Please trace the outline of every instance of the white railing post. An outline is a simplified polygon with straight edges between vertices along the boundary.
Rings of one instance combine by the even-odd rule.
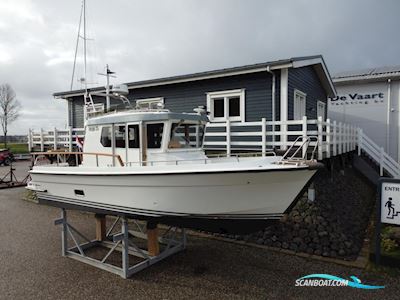
[[[303,116],[302,121],[302,132],[303,142],[304,143],[307,138],[307,116]],[[302,155],[302,157],[307,158],[307,147],[306,143],[304,144],[303,144]]]
[[[69,133],[68,131],[69,137],[68,136],[69,142],[69,151],[72,152],[73,147],[73,143],[72,130],[72,126],[69,126]]]
[[[343,145],[342,141],[343,143],[342,128],[343,130],[342,122],[339,122],[338,125],[338,153],[339,155],[343,153]]]
[[[346,137],[345,132],[346,124],[344,123],[342,123],[342,134],[341,132],[342,139],[341,137],[342,145],[342,153],[345,153],[346,151]]]
[[[318,134],[318,160],[322,160],[323,158],[322,146],[323,142],[322,129],[322,118],[320,115],[317,120]]]
[[[349,152],[350,150],[350,126],[348,123],[346,126],[346,138],[347,136],[346,143],[346,152]]]
[[[337,123],[335,119],[333,122],[333,136],[332,138],[333,142],[332,140],[333,146],[333,156],[336,156],[337,154]]]
[[[32,152],[33,145],[32,130],[33,129],[29,128],[28,135],[28,148],[29,152]]]
[[[352,151],[355,150],[355,144],[354,140],[355,142],[354,135],[354,127],[355,126],[351,125],[351,149]]]
[[[196,141],[196,148],[199,148],[200,144],[199,137],[199,125],[196,125],[195,129]]]
[[[326,147],[327,157],[329,158],[331,155],[331,123],[329,117],[326,121],[327,125],[326,126]]]
[[[53,136],[53,149],[56,150],[57,150],[57,131],[56,127],[54,127]]]
[[[230,157],[231,153],[231,129],[230,122],[229,118],[226,122],[226,151],[227,157]]]
[[[363,140],[363,130],[360,128],[358,128],[358,139],[357,137],[358,145],[358,156],[362,156],[361,155]]]
[[[281,138],[280,136],[281,142],[281,150],[287,150],[287,139],[288,135],[287,133],[288,129],[288,125],[287,125],[286,121],[282,121],[280,126]]]
[[[41,152],[44,152],[44,137],[43,128],[41,128],[40,131],[40,146]]]
[[[262,156],[264,157],[266,154],[266,118],[262,118],[261,127],[262,125],[262,131],[261,129],[262,137]]]
[[[383,169],[384,153],[384,148],[382,147],[380,147],[380,156],[379,161],[380,159],[379,163],[380,171],[380,175],[382,178],[383,174],[384,168]]]
[[[350,148],[352,152],[354,149],[354,126],[352,125],[350,125],[350,134],[351,132],[350,139]]]

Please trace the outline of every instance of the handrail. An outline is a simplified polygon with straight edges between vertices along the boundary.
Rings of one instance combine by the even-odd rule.
[[[157,163],[173,163],[177,166],[180,162],[199,161],[204,161],[204,164],[207,164],[207,161],[211,160],[213,158],[235,158],[237,162],[239,162],[241,156],[248,157],[255,157],[262,156],[262,152],[239,152],[241,153],[230,154],[229,156],[226,154],[208,154],[206,158],[183,159],[169,160],[150,160],[144,161],[130,162],[126,162],[126,165],[132,166],[132,164],[137,164],[141,166],[144,165],[148,165],[152,166]],[[265,152],[265,155],[271,155],[275,157],[276,157],[276,153],[272,151],[267,151],[269,152]]]
[[[363,151],[375,161],[379,167],[380,171],[380,176],[384,176],[383,175],[385,169],[392,177],[396,178],[400,178],[400,164],[396,161],[388,154],[384,151],[383,147],[379,147],[373,140],[363,133],[363,132],[360,128],[358,131],[358,139],[359,155],[361,154],[361,150]]]
[[[305,146],[306,146],[306,150],[303,155],[301,159],[306,159],[307,154],[307,150],[310,144],[312,138],[314,138],[316,142],[313,149],[311,157],[311,161],[312,159],[313,161],[315,152],[318,146],[318,137],[314,136],[309,136],[303,137],[305,136],[300,136],[296,138],[296,139],[284,154],[281,159],[281,161],[286,160],[288,159],[287,157],[292,149],[297,143],[299,139],[303,140],[301,144],[291,156],[289,160],[293,160],[299,151]]]
[[[77,156],[80,155],[91,155],[96,156],[96,164],[98,167],[98,158],[99,156],[112,157],[117,159],[120,165],[120,166],[124,166],[124,163],[120,155],[116,154],[105,153],[89,152],[80,152],[60,151],[51,151],[47,152],[30,152],[33,157],[35,163],[36,163],[35,156],[41,156],[39,155],[47,156],[56,155],[57,157],[57,165],[59,160],[59,155],[75,155],[75,159],[77,163],[78,161]]]

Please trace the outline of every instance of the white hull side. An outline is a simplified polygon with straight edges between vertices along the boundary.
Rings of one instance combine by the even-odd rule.
[[[159,215],[194,215],[205,216],[210,215],[246,217],[276,214],[281,214],[287,209],[316,171],[306,169],[299,169],[295,170],[277,170],[249,172],[192,173],[182,174],[158,175],[61,175],[31,173],[32,181],[46,191],[47,195],[72,199],[84,203],[94,203],[143,210],[143,214],[147,213]],[[84,196],[76,196],[75,190],[84,190]]]

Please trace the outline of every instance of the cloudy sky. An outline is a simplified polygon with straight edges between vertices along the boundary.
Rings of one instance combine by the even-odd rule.
[[[118,74],[117,82],[133,81],[188,73],[307,55],[323,54],[331,74],[346,70],[387,65],[400,65],[400,1],[396,0],[334,0],[330,1],[312,0],[285,1],[253,0],[87,0],[88,28],[88,47],[89,63],[87,80],[96,85],[104,85],[104,79],[96,74],[103,71],[106,63]],[[49,129],[55,126],[62,128],[66,123],[66,107],[64,101],[52,99],[52,92],[69,90],[81,4],[81,0],[0,0],[0,83],[10,83],[23,107],[20,119],[11,126],[11,134],[25,134],[29,127]],[[78,55],[77,77],[83,77],[82,56]],[[81,87],[75,78],[74,88]]]

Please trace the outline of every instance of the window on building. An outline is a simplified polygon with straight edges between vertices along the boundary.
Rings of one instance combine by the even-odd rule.
[[[104,126],[103,128],[102,126],[101,139],[101,143],[103,147],[111,147],[112,136],[111,133],[111,126]]]
[[[128,125],[128,147],[131,148],[139,148],[140,146],[139,129],[139,125]]]
[[[229,120],[232,121],[245,121],[245,92],[243,88],[239,90],[233,90],[227,91],[213,92],[207,93],[207,107],[210,114],[210,120],[216,122]]]
[[[125,129],[126,129],[125,125],[115,125],[114,127],[114,131],[115,147],[118,148],[125,148],[126,146],[125,140],[126,134]]]
[[[147,148],[152,149],[161,147],[164,124],[165,123],[158,123],[154,124],[148,124],[147,127]]]
[[[157,98],[152,98],[140,99],[136,100],[136,107],[140,109],[155,109],[160,108],[160,104],[161,104],[163,108],[164,102],[164,98],[162,97],[155,97]]]
[[[317,117],[322,117],[323,120],[325,120],[326,116],[326,103],[322,102],[323,101],[318,101],[317,104]]]
[[[306,116],[306,94],[298,90],[295,90],[294,95],[294,106],[293,119],[295,120],[299,120],[303,118],[303,116]]]

